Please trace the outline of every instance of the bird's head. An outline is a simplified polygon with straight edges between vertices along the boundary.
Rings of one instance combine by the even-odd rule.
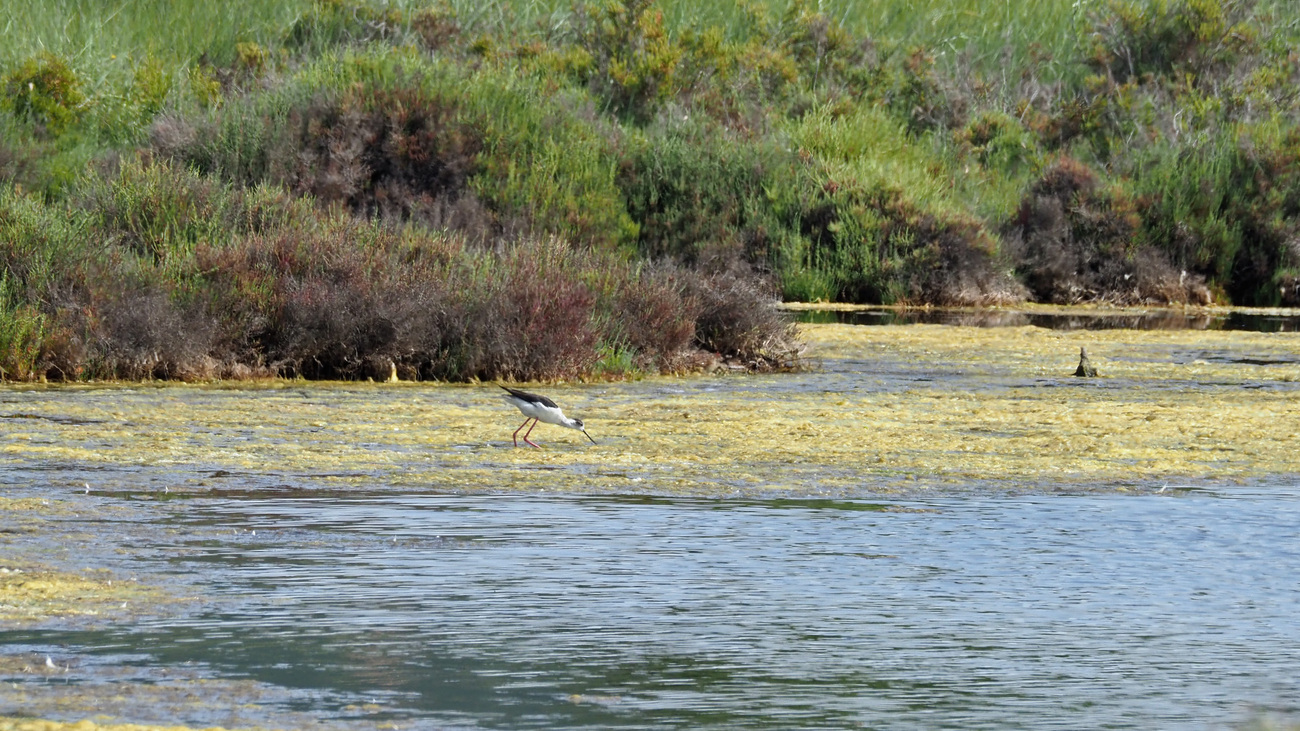
[[[593,438],[586,432],[584,424],[581,419],[573,418],[574,419],[569,419],[566,425],[572,428],[582,431],[594,445],[596,443]]]

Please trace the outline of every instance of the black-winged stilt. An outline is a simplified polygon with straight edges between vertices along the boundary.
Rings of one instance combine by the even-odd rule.
[[[539,421],[575,429],[583,432],[593,444],[597,444],[586,431],[582,419],[572,419],[565,417],[560,407],[547,397],[515,389],[501,385],[507,393],[504,397],[507,401],[514,405],[528,418],[514,433],[514,445],[518,447],[518,433],[532,421],[532,425],[524,435],[524,442],[535,447],[539,446],[529,440],[528,436]]]

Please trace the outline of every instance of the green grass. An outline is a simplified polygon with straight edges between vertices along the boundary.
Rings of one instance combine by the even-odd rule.
[[[278,0],[254,3],[151,0],[54,0],[38,3],[7,3],[0,10],[0,66],[11,66],[43,50],[68,59],[92,90],[125,86],[151,58],[169,75],[179,80],[202,60],[217,66],[231,65],[239,56],[238,44],[255,44],[266,49],[279,48],[293,24],[315,12],[313,0]],[[818,12],[852,32],[892,45],[929,47],[943,58],[969,57],[976,67],[990,74],[1023,67],[1035,45],[1051,56],[1046,65],[1058,73],[1040,72],[1046,77],[1055,77],[1077,49],[1078,26],[1097,2],[1054,0],[1026,4],[1005,0],[989,3],[966,0],[932,0],[920,3],[897,0],[846,0],[792,5],[775,1],[698,3],[681,0],[666,0],[656,5],[670,34],[718,26],[731,41],[744,42],[756,33],[755,17],[766,17],[776,27],[791,22],[782,16]],[[575,13],[569,0],[475,2],[453,0],[443,3],[468,29],[507,36],[554,36],[571,32]],[[400,0],[386,4],[407,14],[432,3]]]
[[[1028,58],[1028,48],[1035,43],[1054,56],[1058,65],[1074,53],[1078,40],[1077,29],[1089,10],[1101,4],[1096,0],[1048,0],[1032,3],[1003,0],[980,2],[973,0],[827,0],[820,2],[782,2],[778,0],[695,2],[688,0],[669,0],[656,4],[663,14],[666,28],[675,34],[711,26],[722,27],[727,38],[743,42],[753,34],[755,13],[780,23],[783,15],[817,12],[854,33],[891,43],[929,47],[944,55],[971,54],[983,68],[1017,67]],[[550,31],[568,29],[572,19],[571,4],[565,0],[501,2],[474,3],[469,0],[451,0],[446,4],[474,27]],[[410,10],[424,3],[401,1],[394,5]]]
[[[1037,73],[1048,80],[1078,73],[1067,67],[1081,50],[1082,27],[1106,6],[1105,0],[1045,0],[1028,4],[1014,0],[827,0],[816,2],[765,0],[700,3],[687,0],[664,0],[656,5],[670,34],[719,26],[732,41],[742,42],[754,36],[756,14],[779,24],[784,15],[817,12],[853,33],[888,45],[925,47],[954,64],[968,65],[987,75],[1014,73],[1033,62]],[[264,48],[278,48],[292,24],[314,12],[315,0],[270,0],[263,2],[180,0],[54,0],[30,3],[5,3],[0,11],[0,65],[7,66],[44,50],[70,59],[92,86],[118,84],[134,75],[137,66],[150,56],[159,59],[168,72],[179,76],[202,58],[220,67],[236,60],[239,43],[255,43]],[[434,5],[449,8],[465,26],[480,32],[551,36],[571,31],[574,14],[570,0],[448,0],[440,4],[417,0],[395,0],[384,5],[406,13]],[[1257,11],[1278,16],[1270,28],[1282,43],[1300,37],[1300,21],[1286,0],[1260,0]]]
[[[158,57],[171,72],[197,63],[202,57],[217,65],[229,64],[236,56],[237,43],[257,43],[265,47],[276,48],[288,26],[312,8],[312,0],[275,0],[267,2],[205,2],[201,0],[51,0],[47,2],[6,3],[0,9],[0,38],[0,64],[9,65],[43,50],[71,59],[92,86],[111,83],[132,77],[135,66],[149,56]]]

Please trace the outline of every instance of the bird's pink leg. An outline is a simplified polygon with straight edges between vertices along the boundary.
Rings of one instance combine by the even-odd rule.
[[[538,424],[538,420],[534,419],[534,423],[524,435],[524,441],[532,446],[536,448],[540,448],[539,446],[529,440],[528,437],[531,433],[532,429]]]
[[[528,425],[529,421],[534,421],[534,427],[535,425],[535,419],[530,417],[517,429],[515,431],[513,435],[514,439],[514,446],[517,447],[518,445],[518,435],[519,431],[523,429],[523,427]],[[525,440],[527,443],[527,435],[525,435]],[[531,427],[528,432],[531,433]]]

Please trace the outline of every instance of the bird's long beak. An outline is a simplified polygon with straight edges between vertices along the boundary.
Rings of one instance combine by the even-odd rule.
[[[594,445],[597,444],[593,438],[587,433],[585,429],[582,429],[583,432]]]

